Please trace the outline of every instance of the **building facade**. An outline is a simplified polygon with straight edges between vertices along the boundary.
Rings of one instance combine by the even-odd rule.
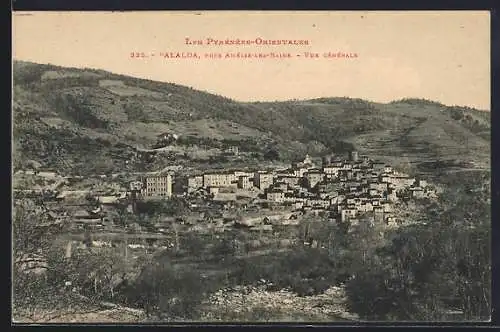
[[[230,187],[235,186],[237,185],[237,181],[236,177],[234,173],[214,173],[210,174],[204,174],[203,177],[203,187]]]
[[[273,183],[273,174],[269,173],[263,173],[257,172],[259,173],[255,173],[254,178],[255,186],[262,190],[264,190],[270,187]]]
[[[172,176],[168,174],[164,175],[159,175],[149,176],[144,179],[142,192],[144,197],[155,197],[168,198],[172,196]]]
[[[187,190],[188,192],[192,192],[198,189],[199,188],[203,187],[203,176],[199,175],[201,176],[191,176],[187,178]]]
[[[324,174],[322,172],[316,171],[311,171],[313,172],[309,172],[305,175],[307,183],[309,187],[309,188],[313,188],[319,183],[322,181],[323,181]]]
[[[238,177],[238,188],[241,189],[248,189],[252,187],[253,187],[253,183],[248,175],[242,175]]]

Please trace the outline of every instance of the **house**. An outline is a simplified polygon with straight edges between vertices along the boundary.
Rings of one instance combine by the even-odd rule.
[[[308,169],[310,168],[314,168],[315,166],[310,156],[308,155],[306,155],[304,159],[300,160],[297,160],[292,163],[293,168],[297,169],[300,168],[304,168]]]
[[[308,205],[311,206],[322,209],[326,209],[329,208],[330,204],[330,200],[326,199],[312,199],[307,201]]]
[[[380,178],[382,183],[387,183],[391,182],[391,176],[392,178],[391,174],[387,173],[383,173]]]
[[[355,204],[355,198],[353,197],[349,197],[348,199],[347,197],[346,203],[349,205]]]
[[[300,200],[295,200],[297,201],[293,202],[292,207],[297,210],[303,208],[304,206],[304,201]]]
[[[280,182],[276,181],[270,188],[273,190],[277,190],[285,192],[288,191],[288,184],[284,182]]]
[[[323,167],[323,173],[330,177],[337,177],[340,170],[340,167],[331,166],[330,166]]]
[[[387,190],[388,188],[388,184],[386,183],[370,182],[369,184],[369,188],[377,190],[379,192],[383,192]]]
[[[308,213],[316,216],[321,215],[326,213],[326,212],[323,208],[319,207],[312,207],[308,212]]]
[[[308,168],[303,167],[299,167],[293,170],[293,176],[300,178],[301,178],[308,172]]]
[[[369,212],[373,211],[373,206],[371,202],[362,202],[359,207],[359,211],[364,212]]]
[[[132,181],[131,183],[130,181],[129,187],[130,191],[141,191],[143,187],[143,182],[139,181]]]
[[[242,171],[234,171],[234,174],[236,178],[239,178],[241,176],[246,176],[250,178],[253,178],[254,174],[254,172]]]
[[[285,201],[285,194],[283,191],[277,190],[270,190],[266,195],[267,200],[275,202],[281,203]]]
[[[391,203],[387,201],[383,201],[385,202],[381,202],[380,206],[383,208],[383,212],[386,213],[391,212],[393,211],[393,207]]]
[[[300,178],[293,175],[278,175],[277,179],[275,180],[278,182],[285,183],[291,186],[297,186],[299,183]]]
[[[233,155],[235,156],[239,154],[239,150],[238,146],[230,146],[229,148],[225,149],[224,153],[226,154]]]
[[[358,190],[358,186],[356,185],[351,184],[350,186],[349,184],[349,191],[352,192],[357,192]]]
[[[411,189],[410,187],[411,197],[414,198],[419,199],[424,197],[424,192],[422,188],[418,187],[412,187]]]
[[[188,193],[189,192],[192,192],[198,189],[199,188],[203,187],[203,176],[199,175],[195,176],[193,176],[187,177],[187,181],[186,179],[187,185],[186,185]]]
[[[392,201],[390,202],[394,202],[398,200],[398,198],[395,190],[389,190],[387,195],[386,196],[387,200]]]
[[[413,185],[413,184],[415,181],[415,179],[409,177],[404,175],[397,175],[399,176],[395,176],[391,177],[390,181],[394,186],[397,189],[402,189],[409,186]]]
[[[351,219],[355,218],[358,212],[357,209],[351,208],[342,208],[340,212],[341,212],[341,221],[344,222],[348,221]]]
[[[320,171],[316,170],[314,170],[306,173],[305,177],[307,184],[309,188],[310,189],[314,188],[318,183],[322,182],[324,178],[324,174]]]
[[[104,205],[115,204],[119,202],[120,200],[121,199],[126,198],[121,195],[117,195],[113,196],[102,196],[98,197],[98,199],[99,203]]]

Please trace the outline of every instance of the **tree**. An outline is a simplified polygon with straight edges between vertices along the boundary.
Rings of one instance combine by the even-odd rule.
[[[130,303],[134,303],[144,308],[148,316],[160,317],[165,315],[169,318],[192,318],[196,310],[196,306],[200,303],[203,298],[203,289],[200,275],[193,271],[180,271],[176,269],[164,259],[159,259],[144,267],[136,282],[131,285],[127,291],[127,296]]]
[[[278,149],[274,147],[272,147],[267,149],[263,156],[265,158],[263,159],[274,161],[274,160],[278,160],[280,159],[280,155]]]
[[[24,317],[36,318],[38,309],[51,309],[59,307],[66,302],[61,300],[62,283],[52,277],[53,275],[63,271],[63,265],[52,259],[51,253],[57,248],[56,237],[64,229],[58,225],[48,226],[44,207],[41,203],[34,200],[22,199],[14,201],[13,221],[12,225],[13,231],[13,249],[14,259],[12,284],[13,292],[13,310],[14,314],[22,312]],[[31,267],[29,261],[36,265]],[[62,249],[58,254],[62,257]]]
[[[45,211],[44,207],[35,200],[27,199],[23,199],[14,201],[13,218],[13,245],[14,253],[36,253],[49,247],[52,240],[58,229],[47,227],[42,227],[41,225],[46,219],[44,212]]]
[[[350,280],[347,285],[347,291],[350,307],[365,319],[430,320],[446,320],[448,310],[458,307],[463,313],[463,319],[472,320],[482,320],[490,317],[490,270],[488,238],[488,231],[487,227],[472,229],[458,225],[445,226],[437,224],[425,227],[410,227],[397,231],[390,243],[377,250],[375,255],[368,257],[355,273],[355,278]]]
[[[450,310],[459,310],[462,320],[482,320],[489,319],[491,311],[491,261],[490,234],[491,230],[490,213],[489,186],[484,186],[490,174],[473,175],[460,173],[459,178],[444,178],[449,189],[436,201],[414,206],[409,217],[413,221],[427,221],[426,225],[407,226],[386,234],[386,241],[374,248],[368,256],[364,255],[363,239],[367,239],[366,234],[355,231],[350,235],[350,261],[355,262],[364,260],[364,264],[352,266],[354,277],[346,283],[349,306],[364,319],[423,320],[441,320],[448,319]]]

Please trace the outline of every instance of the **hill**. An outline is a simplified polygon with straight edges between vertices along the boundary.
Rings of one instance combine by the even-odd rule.
[[[299,101],[243,103],[183,86],[129,77],[99,70],[68,68],[15,61],[13,72],[13,154],[14,168],[23,168],[33,163],[71,173],[135,171],[156,169],[173,164],[188,165],[232,162],[210,157],[213,151],[221,151],[230,146],[239,146],[241,164],[268,159],[268,151],[275,151],[281,160],[286,162],[306,153],[317,157],[329,152],[342,153],[354,149],[379,159],[399,165],[431,172],[457,166],[464,168],[478,167],[489,168],[490,143],[490,113],[465,107],[448,106],[426,100],[406,99],[384,104],[349,98],[323,98]],[[173,149],[145,154],[140,152],[156,146],[159,136],[166,133],[181,135]]]

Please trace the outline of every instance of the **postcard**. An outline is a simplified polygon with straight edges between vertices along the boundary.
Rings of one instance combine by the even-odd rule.
[[[166,324],[187,322],[272,323],[447,322],[488,322],[491,314],[490,15],[485,11],[249,11],[27,12],[13,12],[12,189],[12,322],[29,324],[68,323]]]

